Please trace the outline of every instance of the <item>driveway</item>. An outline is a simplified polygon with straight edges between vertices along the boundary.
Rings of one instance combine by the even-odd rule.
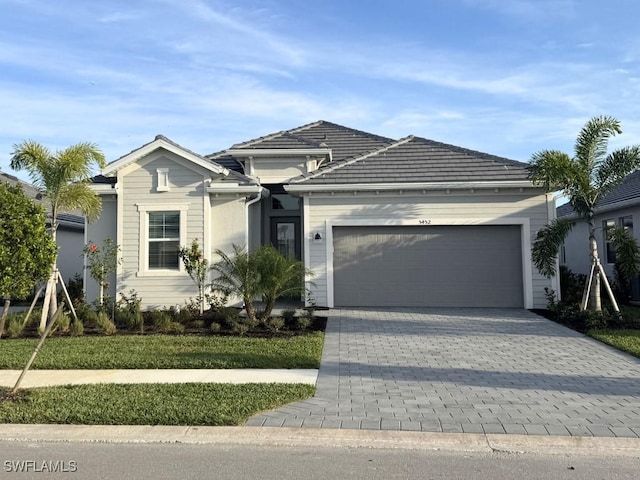
[[[336,309],[330,311],[316,397],[250,418],[246,425],[298,427],[549,435],[640,437],[640,361],[525,310],[493,309],[377,309]]]

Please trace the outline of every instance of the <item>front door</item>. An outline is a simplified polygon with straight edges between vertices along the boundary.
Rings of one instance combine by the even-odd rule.
[[[271,229],[270,240],[272,245],[285,257],[294,257],[299,260],[301,259],[301,244],[300,221],[300,217],[271,217]]]

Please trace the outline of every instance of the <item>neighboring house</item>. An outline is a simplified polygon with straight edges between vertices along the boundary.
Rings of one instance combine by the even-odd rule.
[[[82,276],[84,268],[82,251],[84,243],[84,232],[85,222],[84,217],[77,215],[66,213],[62,213],[58,215],[58,225],[57,236],[58,254],[57,263],[61,274],[66,284],[77,275]],[[0,172],[0,181],[8,183],[11,185],[21,184],[24,192],[27,196],[40,204],[43,204],[41,193],[32,185],[20,180],[15,176]],[[50,210],[44,205],[47,216],[48,227],[50,225]]]
[[[596,206],[594,220],[597,231],[597,237],[600,260],[609,278],[614,281],[615,251],[607,240],[605,227],[614,225],[621,226],[630,230],[636,239],[640,239],[640,170],[627,176],[621,184],[598,202]],[[559,260],[561,265],[567,266],[572,272],[580,274],[589,274],[591,263],[588,233],[588,226],[585,221],[581,221],[576,224],[567,237],[561,250]],[[574,219],[578,217],[569,203],[557,208],[557,217]],[[637,277],[632,283],[632,300],[640,300],[640,283]],[[634,220],[636,224],[634,231]]]
[[[145,308],[181,304],[197,292],[177,258],[177,249],[197,237],[210,261],[215,263],[214,249],[230,252],[233,243],[249,245],[252,249],[269,242],[286,255],[298,256],[315,274],[308,285],[317,306],[432,306],[545,308],[544,287],[556,288],[556,280],[545,279],[531,265],[531,244],[537,232],[555,214],[552,197],[528,181],[526,164],[412,136],[397,141],[323,121],[237,144],[225,151],[202,157],[162,136],[110,163],[94,181],[94,188],[103,197],[103,211],[97,223],[87,225],[87,238],[98,243],[107,237],[115,239],[122,249],[122,260],[110,294],[137,291]],[[90,299],[95,298],[98,289],[91,280],[85,286]]]

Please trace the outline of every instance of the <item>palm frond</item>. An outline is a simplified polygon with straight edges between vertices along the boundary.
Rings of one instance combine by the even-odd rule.
[[[607,116],[598,116],[590,119],[581,130],[577,138],[575,146],[575,159],[579,163],[591,174],[598,169],[598,165],[603,161],[607,153],[609,139],[617,134],[622,133],[619,121],[613,117]]]
[[[40,172],[48,167],[52,156],[50,150],[41,144],[32,140],[26,140],[21,143],[13,145],[13,151],[11,154],[10,165],[13,170],[27,170],[32,184],[37,188],[42,190],[46,189],[41,177]]]
[[[85,180],[90,178],[92,173],[92,164],[102,168],[107,165],[104,156],[96,144],[88,142],[82,142],[71,146],[60,152],[57,152],[55,156],[62,176],[70,182]]]
[[[596,177],[596,187],[600,192],[602,197],[620,184],[626,176],[640,167],[640,146],[636,145],[619,149],[609,154],[601,164]]]
[[[539,230],[534,241],[532,251],[532,261],[540,273],[548,278],[555,276],[556,272],[556,263],[559,250],[566,237],[575,224],[575,221],[564,219],[555,219],[547,225]]]
[[[620,226],[614,226],[607,229],[606,233],[609,240],[613,246],[616,253],[616,263],[626,279],[630,280],[640,273],[640,247],[630,231]]]
[[[570,187],[573,178],[575,178],[575,168],[570,157],[565,153],[553,150],[544,150],[534,154],[531,159],[530,163],[527,167],[529,177],[533,183],[540,186],[544,186],[547,191],[565,190]]]
[[[56,207],[58,211],[68,211],[79,210],[87,217],[89,221],[94,221],[99,216],[101,209],[101,201],[99,196],[92,190],[87,182],[80,182],[64,185],[58,191]]]

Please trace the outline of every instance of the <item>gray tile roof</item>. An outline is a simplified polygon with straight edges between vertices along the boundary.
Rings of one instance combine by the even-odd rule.
[[[293,179],[291,183],[318,184],[341,184],[443,182],[498,181],[528,181],[526,168],[527,164],[422,138],[410,136],[395,143],[379,149],[371,153],[325,165],[315,172]]]
[[[610,209],[623,202],[627,203],[636,201],[640,205],[640,169],[626,176],[620,185],[599,200],[596,205],[596,210],[604,208]],[[568,216],[575,213],[573,207],[567,203],[557,208],[556,213],[558,218]]]
[[[336,161],[362,154],[392,144],[394,140],[325,121],[323,120],[289,130],[279,132],[233,145],[232,149],[304,148],[330,148],[332,152],[332,159]],[[208,158],[214,158],[222,153],[208,156]]]

